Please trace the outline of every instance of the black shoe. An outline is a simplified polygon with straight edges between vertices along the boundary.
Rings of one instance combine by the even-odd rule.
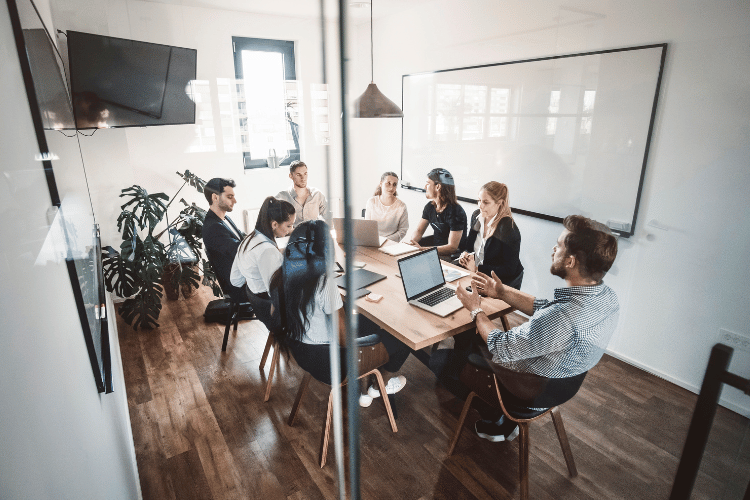
[[[476,421],[475,430],[478,436],[492,442],[496,442],[511,441],[516,438],[519,433],[519,429],[517,424],[510,420],[501,419],[503,423],[499,424],[494,422],[483,420]]]

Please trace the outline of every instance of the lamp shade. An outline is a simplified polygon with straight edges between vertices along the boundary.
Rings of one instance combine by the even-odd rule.
[[[354,116],[361,118],[394,117],[403,117],[403,112],[396,104],[379,91],[375,83],[370,83],[365,91],[354,103],[355,109]]]

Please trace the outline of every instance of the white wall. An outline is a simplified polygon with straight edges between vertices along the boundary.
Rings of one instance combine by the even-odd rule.
[[[162,191],[172,197],[182,183],[175,171],[189,170],[206,180],[215,177],[232,177],[237,183],[236,191],[238,203],[232,216],[235,222],[241,222],[241,210],[259,207],[263,199],[289,186],[288,168],[243,171],[241,152],[225,152],[220,122],[217,79],[235,78],[231,38],[237,36],[290,40],[295,41],[297,77],[302,93],[302,159],[309,165],[310,185],[324,189],[327,181],[325,175],[326,147],[316,143],[312,130],[312,115],[310,105],[310,84],[323,83],[320,44],[320,23],[318,19],[253,14],[134,0],[110,0],[94,3],[83,0],[53,0],[52,10],[57,28],[139,40],[197,49],[197,79],[210,81],[212,112],[217,136],[215,152],[188,152],[189,147],[195,139],[195,126],[187,125],[99,130],[91,137],[83,138],[83,153],[94,192],[94,210],[101,221],[103,242],[118,247],[120,240],[115,223],[120,211],[120,190],[137,183],[150,192]],[[333,72],[329,79],[331,87],[331,117],[340,115],[337,80]],[[178,196],[207,208],[206,199],[188,186]],[[330,40],[332,57],[336,50]]]
[[[34,133],[6,4],[0,2],[0,85],[4,89],[0,99],[4,117],[14,117],[0,121],[0,150],[2,154],[2,180],[0,187],[0,273],[4,296],[0,304],[0,432],[0,497],[7,499],[89,498],[124,499],[141,498],[116,330],[111,324],[114,393],[102,396],[97,392],[65,264],[51,261],[42,264],[37,258],[48,233],[47,210],[51,204],[41,164],[33,159],[39,151]]]
[[[375,20],[375,82],[388,97],[400,103],[401,75],[420,72],[527,58],[664,42],[669,44],[662,88],[635,236],[620,240],[618,260],[605,280],[618,294],[621,306],[620,326],[609,346],[611,354],[696,392],[701,383],[711,346],[716,342],[719,328],[750,336],[749,287],[747,265],[750,254],[750,203],[747,196],[750,177],[750,5],[746,0],[675,2],[670,0],[622,2],[592,0],[563,3],[541,0],[514,2],[491,0],[454,1],[436,0],[401,14]],[[355,120],[353,141],[358,179],[354,190],[363,207],[383,170],[400,170],[400,120]],[[546,297],[562,282],[548,273],[551,250],[562,225],[516,215],[522,234],[521,258],[526,269],[523,290]],[[725,387],[723,404],[743,414],[750,415],[750,400],[739,391]],[[409,207],[411,225],[415,227],[426,199],[421,194],[400,190]],[[369,62],[369,25],[358,28],[355,60]],[[736,350],[730,370],[745,377],[750,371],[750,355]],[[352,87],[364,89],[369,80],[369,66],[359,65]],[[653,219],[666,229],[648,226]]]

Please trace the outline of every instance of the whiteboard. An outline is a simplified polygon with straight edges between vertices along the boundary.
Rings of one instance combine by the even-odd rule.
[[[667,44],[652,45],[517,61],[407,75],[402,78],[403,111],[402,132],[402,187],[423,191],[427,172],[436,167],[447,168],[455,176],[457,196],[464,201],[475,202],[481,185],[493,180],[508,184],[512,211],[559,222],[569,214],[581,214],[605,223],[624,236],[633,234],[658,97]]]

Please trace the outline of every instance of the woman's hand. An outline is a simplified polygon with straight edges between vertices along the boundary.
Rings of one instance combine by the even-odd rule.
[[[458,260],[460,265],[472,272],[477,272],[477,266],[475,262],[474,253],[462,252]]]
[[[410,239],[408,240],[404,240],[403,243],[414,246],[420,249],[423,247],[416,241],[413,240],[415,239]]]

